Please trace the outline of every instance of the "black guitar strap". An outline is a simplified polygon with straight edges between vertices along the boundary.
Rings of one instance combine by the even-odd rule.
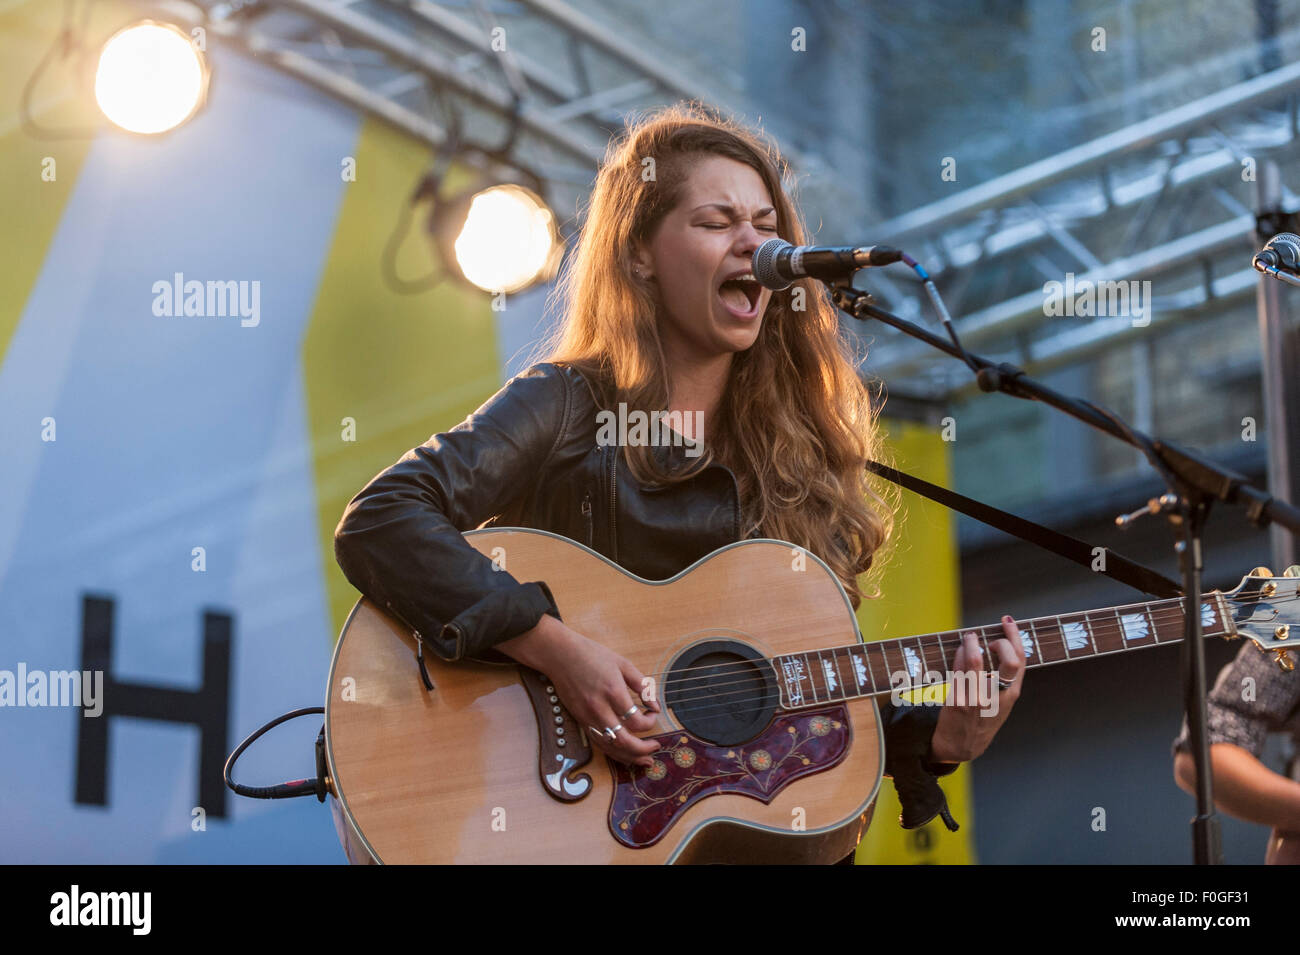
[[[1032,543],[1083,566],[1092,567],[1095,548],[1083,541],[998,509],[873,461],[867,463],[868,470],[898,485],[967,515],[985,524]],[[1096,572],[1158,597],[1176,597],[1184,595],[1181,586],[1153,570],[1107,550],[1104,569]]]

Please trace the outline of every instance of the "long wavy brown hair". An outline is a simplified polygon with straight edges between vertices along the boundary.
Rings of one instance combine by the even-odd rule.
[[[881,459],[882,447],[871,390],[863,383],[831,302],[819,284],[807,279],[771,297],[755,345],[734,355],[720,407],[708,427],[708,442],[691,467],[664,474],[646,446],[627,446],[624,450],[632,475],[645,484],[684,481],[712,463],[724,463],[735,473],[741,497],[743,536],[787,540],[820,557],[834,570],[856,609],[865,595],[858,577],[884,562],[872,560],[891,537],[897,498],[891,490],[875,486],[863,469],[867,458]],[[649,241],[663,217],[678,204],[693,163],[707,156],[723,156],[748,165],[762,177],[776,208],[778,235],[797,245],[806,243],[807,230],[785,184],[790,172],[774,143],[763,134],[698,103],[682,103],[645,114],[611,142],[589,198],[581,236],[556,289],[563,306],[563,320],[535,353],[539,360],[573,364],[592,382],[603,408],[667,410],[670,374],[659,337],[658,304],[652,285],[633,275],[634,244]],[[642,176],[652,157],[654,176]],[[792,308],[796,295],[802,299],[802,310]]]

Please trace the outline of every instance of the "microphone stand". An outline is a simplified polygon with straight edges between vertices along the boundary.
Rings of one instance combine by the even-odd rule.
[[[1202,531],[1212,502],[1242,503],[1251,522],[1260,528],[1271,522],[1300,533],[1300,510],[1249,484],[1245,477],[1191,451],[1137,432],[1115,414],[1085,401],[1060,394],[1029,377],[1010,362],[997,364],[963,349],[940,302],[935,304],[949,329],[952,343],[875,305],[871,295],[846,283],[828,283],[835,306],[859,321],[875,319],[965,362],[976,374],[980,389],[1044,403],[1141,450],[1166,482],[1168,493],[1142,510],[1117,521],[1123,526],[1143,513],[1164,512],[1176,534],[1182,533],[1174,545],[1183,579],[1185,628],[1181,656],[1191,751],[1196,767],[1197,814],[1192,825],[1195,864],[1223,864],[1219,822],[1214,808],[1207,728],[1205,661],[1201,625]]]

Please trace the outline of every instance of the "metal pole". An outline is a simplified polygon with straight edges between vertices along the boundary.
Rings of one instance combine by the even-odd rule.
[[[1295,310],[1288,300],[1296,293],[1269,275],[1259,275],[1257,302],[1260,336],[1265,421],[1263,430],[1268,444],[1268,486],[1271,494],[1291,504],[1300,499],[1300,471],[1292,457],[1300,448],[1300,328],[1292,319]],[[1264,216],[1281,214],[1282,191],[1279,167],[1273,162],[1265,159],[1257,167],[1257,200],[1259,215]],[[1275,524],[1271,529],[1271,550],[1274,574],[1300,561],[1295,535]],[[1263,245],[1272,236],[1258,235],[1259,245]]]

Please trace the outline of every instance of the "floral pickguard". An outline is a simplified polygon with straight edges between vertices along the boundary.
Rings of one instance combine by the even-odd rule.
[[[659,841],[677,820],[693,803],[716,793],[740,794],[768,803],[791,781],[825,770],[839,763],[846,755],[853,735],[844,705],[813,711],[779,713],[760,736],[740,746],[713,746],[680,731],[649,738],[661,743],[651,767],[630,766],[606,759],[614,775],[614,791],[610,811],[610,830],[619,841],[633,848],[647,847]]]

